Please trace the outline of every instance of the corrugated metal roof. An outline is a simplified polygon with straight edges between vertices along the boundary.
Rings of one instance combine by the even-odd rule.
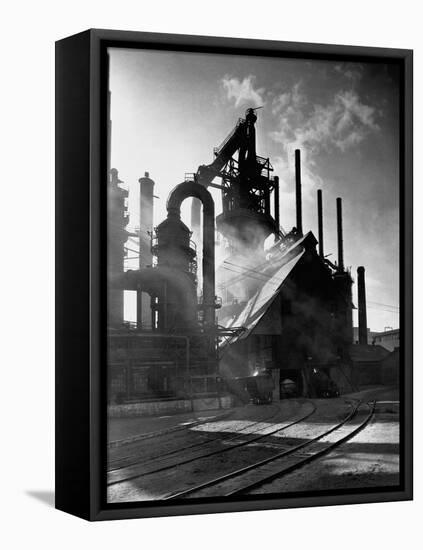
[[[253,271],[258,281],[258,288],[254,295],[249,299],[238,313],[227,317],[219,318],[219,324],[225,328],[238,327],[243,327],[246,329],[241,334],[231,340],[232,343],[237,340],[246,338],[257,325],[266,313],[277,296],[282,286],[306,250],[300,245],[307,236],[305,236],[289,247],[283,248],[277,246],[272,248],[271,255],[271,259],[265,264],[258,265],[254,271],[250,267],[249,271]]]

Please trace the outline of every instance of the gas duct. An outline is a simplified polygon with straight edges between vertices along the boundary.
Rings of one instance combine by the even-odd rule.
[[[203,248],[202,259],[203,281],[203,297],[204,319],[205,325],[212,326],[215,324],[215,253],[214,202],[212,197],[208,190],[200,184],[190,181],[185,181],[174,188],[169,197],[167,204],[168,218],[169,222],[176,223],[180,221],[180,210],[182,202],[189,197],[193,197],[200,200],[203,205]]]

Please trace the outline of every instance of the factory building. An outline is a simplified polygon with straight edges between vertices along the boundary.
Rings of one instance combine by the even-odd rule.
[[[127,202],[128,196],[128,191],[121,186],[123,182],[119,179],[117,169],[111,169],[109,173],[108,198],[107,237],[107,247],[108,293],[107,297],[108,327],[117,329],[122,327],[124,319],[124,305],[122,288],[117,283],[124,269],[124,260],[125,254],[124,247],[129,235],[126,229],[129,222],[128,206]]]
[[[108,350],[109,400],[120,403],[133,403],[141,400],[173,398],[192,400],[192,395],[215,396],[221,401],[219,383],[215,310],[218,305],[215,298],[215,281],[214,202],[208,190],[194,182],[186,181],[177,186],[169,197],[167,205],[168,217],[154,229],[154,234],[150,234],[149,225],[141,222],[139,234],[140,250],[139,269],[114,271],[109,274],[110,292],[108,303],[111,318],[113,313],[115,318],[122,307],[113,300],[114,292],[135,291],[137,295],[137,322],[135,327],[131,327],[122,322],[120,326],[115,323],[109,326]],[[197,296],[197,271],[196,246],[191,239],[191,231],[180,219],[181,202],[190,197],[194,197],[201,201],[203,208],[202,285],[200,302]],[[153,198],[153,182],[146,173],[141,182],[141,205],[144,191],[148,194],[147,200]],[[109,196],[110,210],[114,211],[121,205],[116,193]],[[149,211],[147,220],[151,220],[153,214]],[[208,404],[216,406],[215,402]]]
[[[392,352],[396,349],[400,347],[400,329],[390,329],[382,332],[372,334],[372,341],[375,345],[379,345],[383,347]]]
[[[342,201],[337,199],[338,223],[338,264],[334,265],[324,258],[323,250],[322,193],[318,191],[318,212],[320,240],[319,253],[316,249],[317,241],[311,231],[303,235],[301,203],[301,193],[300,150],[295,153],[296,169],[296,186],[297,226],[286,235],[277,227],[275,244],[269,249],[263,251],[263,243],[230,247],[234,252],[224,262],[220,269],[223,288],[231,289],[224,294],[222,308],[218,313],[218,325],[238,331],[234,336],[221,344],[220,369],[227,380],[239,379],[263,372],[271,373],[275,387],[274,396],[280,398],[287,394],[317,396],[335,379],[341,388],[352,389],[349,377],[348,351],[352,341],[352,303],[351,290],[352,280],[349,272],[345,270],[343,261],[342,216]],[[269,225],[265,221],[263,228],[256,222],[255,232],[263,237],[267,235]],[[236,211],[231,213],[231,219],[237,220]],[[231,227],[226,234],[232,239]]]
[[[266,264],[251,266],[245,275],[235,275],[237,268],[231,261],[229,267],[235,267],[232,283],[236,284],[240,276],[251,280],[248,286],[256,285],[256,290],[247,302],[223,305],[219,313],[219,323],[228,327],[240,327],[239,333],[222,346],[220,366],[227,379],[249,376],[270,370],[275,382],[275,397],[284,397],[288,380],[292,391],[299,395],[317,396],[325,379],[336,380],[341,388],[350,389],[348,355],[352,337],[349,329],[352,310],[350,287],[352,281],[348,272],[340,273],[335,271],[320,258],[316,251],[316,239],[310,231],[305,236],[276,244],[268,253]]]
[[[256,155],[255,124],[257,120],[256,109],[249,109],[221,145],[215,149],[213,163],[201,166],[172,190],[167,201],[167,217],[153,230],[154,184],[147,172],[140,181],[139,269],[124,271],[122,253],[127,221],[124,207],[125,193],[120,192],[116,173],[109,194],[109,217],[114,216],[110,224],[109,253],[109,399],[115,403],[130,403],[158,399],[178,399],[193,402],[196,398],[218,399],[220,406],[223,394],[245,399],[246,378],[264,375],[273,381],[273,398],[282,398],[294,395],[320,397],[354,389],[354,381],[351,349],[353,341],[352,310],[352,278],[344,263],[342,199],[336,200],[338,259],[334,264],[324,257],[323,223],[323,195],[320,189],[317,194],[318,238],[303,229],[301,185],[301,157],[299,149],[295,154],[296,226],[286,233],[280,226],[279,201],[279,182],[269,159]],[[124,327],[121,301],[124,290],[137,291],[137,322],[134,328]],[[358,268],[359,294],[360,344],[366,345],[364,268]],[[217,267],[215,262],[216,229],[225,245],[225,260]],[[181,204],[187,199],[192,201],[190,228],[181,221]],[[218,188],[221,194],[222,211],[216,218],[215,205],[209,187]],[[197,264],[201,257],[201,277],[198,285]],[[270,236],[274,245],[265,248]]]
[[[350,349],[350,360],[352,367],[352,378],[357,386],[384,384],[398,386],[399,382],[400,357],[399,350],[399,330],[386,332],[388,345],[384,342],[382,338],[378,339],[379,334],[382,335],[386,333],[371,333],[367,326],[366,294],[365,281],[365,270],[363,266],[359,266],[357,270],[358,287],[357,292],[359,314],[358,339]]]

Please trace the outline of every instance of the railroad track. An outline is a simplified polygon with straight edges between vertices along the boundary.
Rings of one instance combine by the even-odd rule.
[[[195,486],[183,491],[170,493],[161,497],[162,500],[178,499],[193,496],[197,498],[215,496],[231,496],[245,494],[249,494],[271,482],[297,470],[322,456],[353,437],[367,425],[373,416],[376,405],[376,401],[369,403],[356,402],[350,413],[339,423],[319,435],[288,450],[285,450],[267,458]],[[332,442],[330,436],[335,433],[338,438]],[[353,424],[355,419],[362,417],[358,424]]]
[[[154,432],[150,432],[143,434],[138,434],[134,436],[119,440],[109,441],[107,444],[109,451],[118,447],[122,447],[132,445],[136,445],[144,443],[146,440],[159,438],[170,434],[183,435],[183,433],[197,426],[205,424],[218,420],[222,420],[234,414],[234,410],[232,412],[224,414],[208,419],[192,421],[166,429]]]
[[[194,443],[188,445],[184,445],[182,453],[188,449],[192,449],[218,442],[227,442],[237,438],[240,435],[248,429],[250,434],[255,432],[250,429],[272,419],[280,412],[280,406],[274,406],[272,414],[243,426],[234,432],[227,436],[211,437],[205,432],[200,435],[207,439]],[[108,472],[112,472],[136,465],[146,465],[152,462],[157,463],[157,460],[163,461],[170,456],[181,453],[181,448],[176,448],[154,456],[142,461],[138,460],[144,455],[141,449],[141,454],[136,452],[114,460],[109,462]],[[216,420],[215,419],[189,425],[185,430],[189,430],[198,426],[205,426],[223,420],[223,417]],[[241,420],[233,420],[233,422],[241,422]],[[186,435],[179,433],[177,435]]]
[[[157,467],[152,470],[135,472],[131,475],[124,477],[115,476],[116,471],[109,472],[109,478],[108,487],[127,482],[146,476],[159,473],[166,470],[170,470],[189,463],[213,456],[222,454],[251,444],[261,440],[267,437],[273,436],[305,420],[311,416],[316,412],[316,405],[310,402],[311,408],[307,413],[289,422],[279,423],[274,427],[259,428],[254,432],[252,437],[230,445],[224,448],[214,449],[199,455],[190,456],[180,459],[176,462]],[[251,435],[251,432],[246,434],[241,432],[247,428],[245,428],[236,433],[235,436],[229,438],[230,441],[234,440],[243,435]],[[217,438],[211,443],[227,443],[229,439],[223,438]],[[166,462],[166,459],[153,461],[155,465]],[[252,424],[263,424],[264,419]],[[257,435],[254,434],[258,432],[262,432]],[[119,470],[126,469],[124,467]],[[271,416],[274,417],[277,413]]]

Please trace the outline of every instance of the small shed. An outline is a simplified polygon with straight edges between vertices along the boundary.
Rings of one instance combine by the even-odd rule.
[[[355,384],[358,386],[375,385],[383,384],[382,362],[390,355],[390,352],[383,347],[378,345],[355,344],[350,347],[350,357],[352,364],[353,379]]]

